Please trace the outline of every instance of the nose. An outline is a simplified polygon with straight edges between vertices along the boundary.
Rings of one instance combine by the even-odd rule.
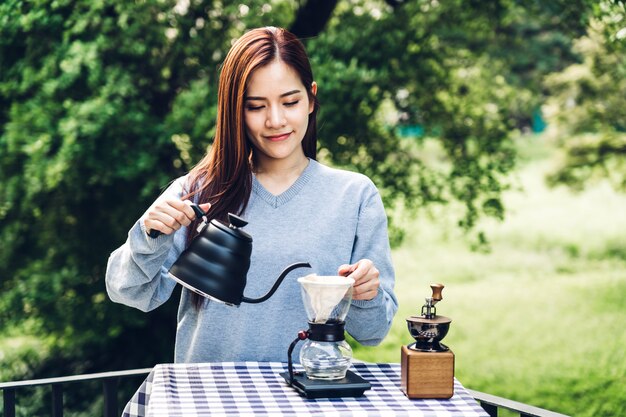
[[[283,109],[279,106],[269,106],[267,115],[266,120],[266,127],[276,129],[274,128],[279,128],[285,126],[286,120]]]

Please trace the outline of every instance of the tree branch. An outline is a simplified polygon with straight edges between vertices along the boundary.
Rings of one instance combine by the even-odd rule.
[[[289,30],[299,38],[304,39],[317,36],[323,29],[330,18],[339,0],[308,0],[304,5],[299,8],[294,21]]]
[[[385,0],[387,4],[391,6],[391,7],[395,9],[397,7],[401,5],[404,1],[405,0]]]

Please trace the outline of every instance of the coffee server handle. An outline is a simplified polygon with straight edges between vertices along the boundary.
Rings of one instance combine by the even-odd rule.
[[[303,330],[298,332],[298,336],[290,345],[288,351],[288,362],[289,382],[289,386],[293,385],[294,377],[293,367],[292,356],[293,351],[296,345],[300,340],[304,340],[308,338],[308,331]]]

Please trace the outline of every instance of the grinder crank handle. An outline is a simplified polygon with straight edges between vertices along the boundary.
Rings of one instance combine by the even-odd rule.
[[[430,285],[432,292],[432,296],[425,299],[426,303],[422,308],[421,313],[422,311],[422,316],[428,319],[433,319],[436,315],[436,309],[435,304],[436,304],[443,299],[441,293],[444,287],[444,285],[437,283]]]
[[[444,285],[437,283],[435,284],[431,284],[430,286],[432,290],[432,295],[433,305],[437,302],[442,300],[442,291],[444,287]]]
[[[200,219],[206,216],[206,212],[199,207],[199,205],[193,203],[189,206],[194,210],[197,219]],[[162,232],[158,230],[154,229],[151,229],[148,233],[148,235],[152,238],[156,238],[162,234]]]

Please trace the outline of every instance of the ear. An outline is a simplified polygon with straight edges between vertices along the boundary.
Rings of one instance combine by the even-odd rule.
[[[314,96],[318,95],[317,94],[317,84],[314,80],[311,85],[311,91]],[[310,100],[309,113],[309,114],[313,112],[314,108],[314,104],[313,100]]]

